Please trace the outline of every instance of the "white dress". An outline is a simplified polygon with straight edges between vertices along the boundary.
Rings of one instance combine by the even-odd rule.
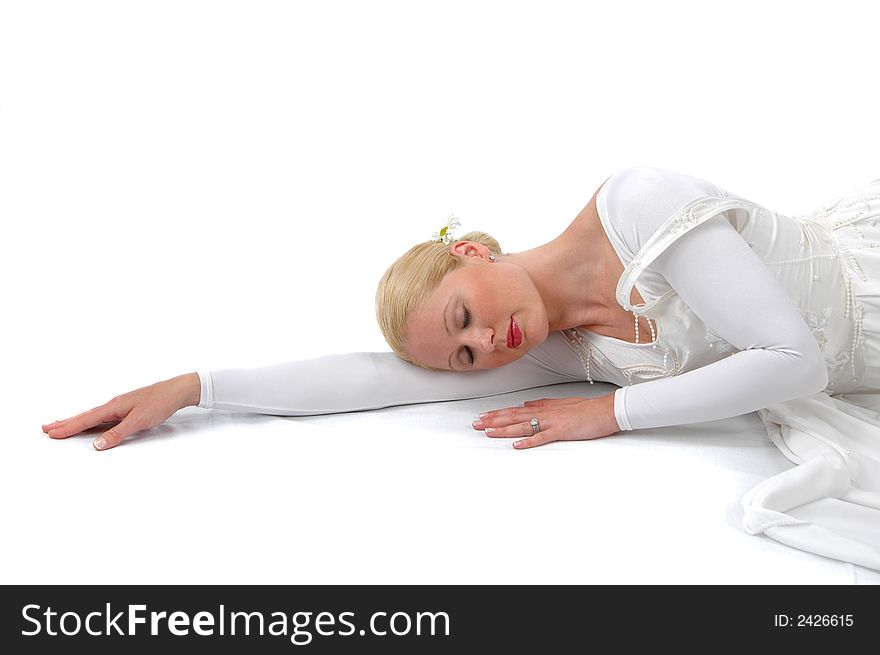
[[[807,216],[791,217],[778,214],[698,178],[649,167],[631,167],[614,173],[596,196],[600,221],[625,269],[616,288],[620,306],[646,316],[655,326],[656,341],[636,344],[578,329],[583,344],[556,333],[519,360],[498,369],[470,372],[432,372],[404,362],[391,353],[348,353],[257,368],[202,371],[200,407],[281,415],[308,415],[485,396],[586,378],[581,358],[589,358],[591,379],[615,383],[615,415],[622,430],[714,420],[757,411],[772,441],[797,466],[758,485],[743,498],[745,529],[808,551],[880,570],[880,251],[880,181],[839,198]],[[646,302],[640,307],[629,306],[633,285]]]
[[[880,570],[880,310],[880,179],[873,183],[844,195],[807,216],[789,217],[723,191],[690,200],[673,212],[632,257],[611,230],[608,234],[626,266],[617,288],[618,302],[628,310],[630,289],[635,284],[646,302],[633,310],[657,321],[660,346],[682,369],[671,367],[659,375],[679,375],[691,360],[717,361],[714,353],[745,354],[717,335],[730,327],[703,320],[683,301],[677,284],[668,280],[690,264],[680,262],[652,267],[674,275],[662,275],[651,267],[669,254],[694,259],[719,256],[717,250],[707,254],[670,248],[684,234],[722,214],[773,275],[811,331],[825,363],[826,385],[820,391],[766,403],[756,410],[774,444],[797,466],[760,484],[743,497],[745,529],[754,534],[765,534],[797,548]],[[658,424],[674,396],[657,394],[660,385],[620,388],[628,411],[632,394],[644,391],[635,410],[635,428]],[[607,338],[602,344],[622,361],[627,349],[632,364],[648,349]],[[680,403],[696,402],[705,413],[707,392],[695,387],[678,397]],[[723,391],[729,396],[746,397],[742,379],[730,376]],[[672,184],[669,171],[637,172],[638,183],[645,187],[647,176]],[[724,291],[715,295],[713,312],[736,294],[736,285],[721,286]],[[767,314],[754,307],[742,318],[766,320]],[[701,241],[696,234],[689,247],[695,249]],[[642,355],[646,368],[653,361]],[[719,362],[701,370],[717,369]]]

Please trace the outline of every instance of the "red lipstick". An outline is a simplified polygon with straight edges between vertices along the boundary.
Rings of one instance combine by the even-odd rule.
[[[507,335],[507,346],[510,348],[518,348],[521,344],[523,339],[521,331],[513,317],[511,316],[510,326]]]

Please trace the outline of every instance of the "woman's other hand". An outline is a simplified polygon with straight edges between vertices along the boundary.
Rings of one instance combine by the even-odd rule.
[[[486,412],[473,422],[474,429],[484,430],[488,437],[526,437],[512,444],[517,448],[523,449],[563,440],[587,440],[608,436],[620,431],[614,413],[614,393],[600,398],[575,397],[526,401],[522,407],[514,407]],[[540,431],[534,435],[530,422],[533,417],[539,421]]]
[[[101,424],[118,423],[94,440],[94,446],[98,451],[115,447],[130,434],[156,426],[184,407],[198,404],[200,395],[200,381],[197,373],[188,373],[123,394],[102,405],[72,417],[41,426],[43,430],[53,439],[64,439]]]

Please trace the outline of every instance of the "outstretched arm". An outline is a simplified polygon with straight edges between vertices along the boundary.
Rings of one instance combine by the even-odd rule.
[[[53,438],[64,439],[101,424],[114,424],[94,441],[95,449],[102,450],[116,446],[129,435],[159,425],[183,407],[197,405],[201,407],[276,415],[311,415],[371,409],[397,405],[488,396],[532,387],[573,381],[570,377],[548,368],[528,355],[501,368],[474,372],[434,372],[406,363],[391,352],[340,354],[249,369],[230,369],[188,373],[117,396],[106,403],[70,418],[43,425],[43,431]]]
[[[276,415],[314,415],[373,409],[389,406],[482,397],[540,386],[573,381],[568,377],[549,369],[527,355],[501,368],[465,372],[431,371],[406,362],[391,352],[372,353],[361,352],[332,355],[250,369],[229,369],[198,373],[202,383],[198,407]]]

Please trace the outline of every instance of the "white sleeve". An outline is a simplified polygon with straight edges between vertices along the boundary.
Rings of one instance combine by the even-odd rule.
[[[796,306],[767,267],[724,216],[718,215],[683,235],[651,264],[685,302],[710,329],[741,351],[713,363],[680,375],[620,388],[615,393],[615,413],[621,429],[636,429],[717,420],[751,412],[769,405],[816,393],[827,387],[828,375],[821,351]],[[686,203],[708,193],[710,185],[693,191],[698,195],[687,198],[686,188],[694,186],[695,178],[654,170],[653,179],[668,182],[643,189],[631,188],[632,202],[617,198],[619,207],[636,213],[625,220],[636,228],[639,243],[630,245],[638,249],[654,231]]]
[[[474,371],[431,371],[406,362],[391,352],[370,353],[362,352],[333,355],[270,365],[265,367],[198,371],[201,387],[199,407],[284,416],[325,414],[381,408],[389,406],[482,397],[540,386],[573,381],[570,377],[554,371],[528,355],[500,368]]]

